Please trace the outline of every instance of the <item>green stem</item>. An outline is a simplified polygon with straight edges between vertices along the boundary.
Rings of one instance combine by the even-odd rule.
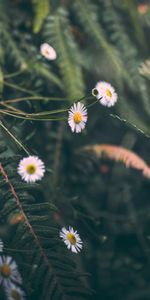
[[[32,91],[29,90],[16,85],[11,83],[9,83],[5,81],[3,81],[3,84],[17,90],[30,94],[35,96],[36,94]]]
[[[8,132],[7,133],[16,143],[18,145],[24,150],[26,154],[30,155],[29,151],[28,151],[24,145],[23,146],[22,142],[17,139],[14,135],[15,134],[12,134],[9,130],[2,122],[1,120],[0,122],[0,126],[6,131],[4,132]]]

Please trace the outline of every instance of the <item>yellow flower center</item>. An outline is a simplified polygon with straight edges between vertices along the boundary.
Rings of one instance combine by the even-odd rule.
[[[71,244],[71,245],[75,245],[76,243],[76,238],[74,234],[69,232],[67,234],[67,238]]]
[[[82,114],[80,112],[76,112],[75,111],[74,116],[73,118],[75,123],[78,124],[82,121]]]
[[[44,52],[45,55],[49,55],[49,50],[45,50],[45,54]]]
[[[0,271],[3,277],[9,277],[11,274],[11,269],[9,265],[7,264],[3,264],[3,266],[1,266]]]
[[[108,89],[106,89],[106,94],[108,97],[112,97],[112,94],[110,90]]]
[[[11,297],[15,300],[21,300],[21,295],[17,292],[19,291],[13,290],[11,292]]]
[[[36,168],[35,165],[31,165],[33,164],[29,165],[28,165],[26,169],[27,173],[31,175],[35,173],[36,172]]]

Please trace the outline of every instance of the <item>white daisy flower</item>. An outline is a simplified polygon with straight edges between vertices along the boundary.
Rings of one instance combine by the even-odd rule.
[[[70,250],[75,253],[80,252],[80,251],[82,248],[82,242],[79,235],[73,228],[69,226],[69,230],[68,230],[64,227],[62,228],[60,232],[60,236],[63,240],[65,244],[66,244],[68,249],[72,249]]]
[[[11,280],[15,282],[20,284],[22,283],[22,279],[20,274],[19,274],[16,262],[12,259],[12,257],[2,255],[4,256],[0,256],[0,284],[2,283],[6,284],[6,283],[11,281]]]
[[[77,133],[81,132],[85,127],[85,125],[87,121],[87,110],[85,106],[81,102],[77,102],[72,105],[69,111],[69,115],[68,120],[69,125],[71,128],[72,132],[76,132]]]
[[[102,81],[101,81],[97,83],[95,87],[92,91],[92,94],[98,99],[99,99],[101,104],[109,107],[114,106],[114,105],[117,101],[118,97],[117,93],[116,93],[114,88],[109,83]]]
[[[43,43],[40,47],[40,49],[41,55],[45,57],[46,59],[51,60],[55,60],[57,56],[55,49],[47,43]]]
[[[3,252],[3,249],[4,245],[2,240],[0,238],[0,252]]]
[[[9,284],[7,283],[8,284],[4,284],[4,287],[6,295],[8,300],[24,300],[26,299],[24,291],[19,287],[15,285],[14,284],[9,282]]]
[[[24,158],[19,162],[18,169],[18,173],[22,178],[24,181],[29,182],[35,182],[38,180],[42,180],[40,179],[44,176],[45,168],[43,161],[38,158],[39,157],[34,156],[31,156]]]

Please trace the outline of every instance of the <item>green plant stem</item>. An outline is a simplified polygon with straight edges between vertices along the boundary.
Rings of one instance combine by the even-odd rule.
[[[22,143],[22,142],[17,139],[14,135],[15,134],[12,134],[10,130],[4,125],[2,121],[0,121],[0,125],[10,137],[14,140],[17,145],[18,145],[24,150],[27,155],[30,155],[30,153]]]

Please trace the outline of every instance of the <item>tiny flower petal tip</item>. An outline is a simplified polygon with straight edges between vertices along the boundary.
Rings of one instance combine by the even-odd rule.
[[[41,180],[44,175],[45,171],[45,167],[43,161],[38,158],[39,157],[34,156],[31,156],[24,158],[19,162],[18,169],[18,173],[22,178],[25,181],[29,183],[33,183],[39,180]]]
[[[82,242],[79,235],[73,228],[69,226],[69,230],[68,230],[64,227],[62,228],[60,232],[60,236],[66,245],[68,249],[69,249],[73,252],[76,253],[80,252],[83,246],[82,247]]]
[[[48,60],[55,60],[57,56],[55,49],[47,43],[43,43],[40,47],[40,51],[42,56],[43,56]]]
[[[100,102],[103,105],[109,107],[114,106],[117,101],[118,97],[117,93],[115,91],[114,87],[110,86],[112,85],[108,83],[103,81],[101,81],[97,83],[94,89],[92,89],[92,95],[96,97]]]
[[[69,111],[68,123],[70,127],[72,132],[80,133],[85,127],[87,120],[88,116],[87,115],[87,110],[85,106],[81,102],[77,102],[72,105]]]

